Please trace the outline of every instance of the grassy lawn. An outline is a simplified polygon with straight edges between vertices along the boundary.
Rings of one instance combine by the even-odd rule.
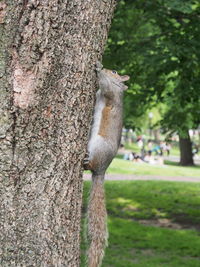
[[[199,177],[200,179],[200,166],[188,167],[183,167],[173,162],[169,162],[169,161],[164,165],[153,165],[146,163],[137,163],[117,158],[115,158],[111,164],[107,172],[108,173],[124,174],[143,175],[167,176],[176,177]]]
[[[108,214],[109,240],[109,246],[106,251],[106,255],[104,259],[102,267],[130,267],[134,266],[139,267],[200,267],[200,261],[200,184],[190,183],[182,183],[158,181],[108,181],[105,183]],[[90,182],[84,182],[84,201],[83,210],[85,212]],[[84,255],[84,241],[82,247]]]

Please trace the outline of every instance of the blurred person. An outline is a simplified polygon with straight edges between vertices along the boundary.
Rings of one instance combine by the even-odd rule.
[[[167,153],[167,157],[168,156],[170,155],[171,145],[168,143],[166,143],[165,149]]]

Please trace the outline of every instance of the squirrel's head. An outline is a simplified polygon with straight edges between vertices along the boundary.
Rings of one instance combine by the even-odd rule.
[[[118,71],[113,70],[103,69],[103,70],[107,76],[111,78],[112,82],[116,85],[117,85],[123,89],[124,90],[125,90],[128,88],[126,85],[125,86],[123,82],[124,82],[130,79],[131,78],[127,75],[120,75],[116,72]]]
[[[128,87],[123,83],[128,80],[129,80],[130,77],[127,75],[120,75],[114,70],[110,70],[103,68],[103,66],[98,60],[96,64],[96,69],[98,76],[100,80],[101,81],[99,81],[102,86],[105,86],[106,83],[111,83],[116,86],[113,87],[116,88],[120,90],[121,91],[126,90]]]

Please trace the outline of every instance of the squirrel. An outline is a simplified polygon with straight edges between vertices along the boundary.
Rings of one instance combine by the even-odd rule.
[[[123,107],[123,93],[128,87],[122,83],[130,79],[128,75],[120,76],[116,71],[112,70],[104,69],[100,62],[97,62],[96,66],[99,88],[96,94],[96,102],[94,110],[93,120],[87,149],[88,151],[87,156],[84,161],[84,168],[92,172],[92,184],[90,192],[87,215],[87,232],[89,244],[89,248],[87,254],[87,259],[88,267],[100,267],[104,255],[104,251],[107,245],[108,234],[107,227],[107,215],[104,192],[104,177],[107,169],[117,152],[121,140]]]

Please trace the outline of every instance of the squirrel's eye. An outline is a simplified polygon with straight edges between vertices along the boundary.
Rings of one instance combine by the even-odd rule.
[[[112,71],[113,74],[117,74],[117,71],[113,70]]]

